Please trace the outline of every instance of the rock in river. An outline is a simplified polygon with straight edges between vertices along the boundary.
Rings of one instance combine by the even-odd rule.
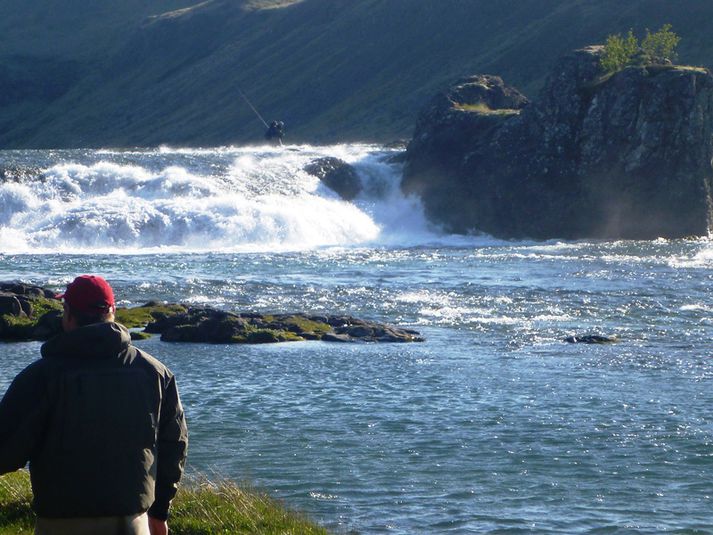
[[[151,301],[138,307],[116,309],[116,321],[133,330],[134,338],[144,337],[135,330],[143,328],[145,333],[160,334],[163,341],[174,342],[231,343],[248,343],[252,344],[312,340],[351,342],[420,342],[424,340],[418,332],[381,323],[368,321],[344,315],[313,315],[298,313],[289,314],[237,313],[206,307],[191,307],[179,304],[167,304]],[[0,283],[0,341],[17,340],[45,340],[61,332],[62,305],[51,290],[13,283]]]
[[[352,166],[345,162],[337,158],[331,157],[323,157],[315,160],[303,168],[306,172],[320,179],[324,184],[337,193],[345,200],[352,200],[359,195],[362,190],[361,180]]]
[[[538,98],[530,102],[496,76],[480,75],[462,80],[440,95],[422,112],[407,151],[402,189],[421,196],[428,217],[454,233],[482,232],[505,238],[553,238],[650,239],[708,235],[713,203],[713,77],[707,69],[689,66],[656,64],[630,66],[612,74],[604,72],[600,64],[602,48],[594,46],[576,51],[557,62]]]

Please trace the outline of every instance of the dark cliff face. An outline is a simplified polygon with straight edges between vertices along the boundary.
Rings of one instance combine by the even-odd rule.
[[[516,92],[494,77],[473,77],[469,83],[484,86],[483,79],[498,80],[485,90],[488,95],[471,93],[468,101],[437,97],[422,114],[408,148],[403,189],[421,194],[428,216],[452,232],[483,232],[505,238],[629,238],[644,239],[706,235],[710,226],[712,170],[713,77],[705,69],[661,65],[628,68],[611,76],[603,76],[599,68],[599,47],[589,47],[563,58],[551,73],[539,98],[534,103],[497,102],[497,95]],[[462,88],[447,94],[466,96]]]

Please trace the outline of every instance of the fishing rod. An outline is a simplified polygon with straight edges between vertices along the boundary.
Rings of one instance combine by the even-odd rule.
[[[267,129],[269,126],[260,114],[240,88],[238,87],[237,89],[239,93],[245,101],[254,112]]]

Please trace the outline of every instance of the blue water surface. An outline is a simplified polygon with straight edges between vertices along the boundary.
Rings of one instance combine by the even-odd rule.
[[[345,313],[419,329],[427,340],[421,344],[336,344],[308,342],[253,346],[162,343],[157,337],[137,344],[166,363],[177,375],[190,426],[189,470],[242,481],[263,489],[339,533],[713,533],[713,363],[710,350],[713,272],[713,250],[707,240],[682,241],[583,243],[508,243],[468,247],[346,248],[276,254],[0,255],[0,280],[18,279],[59,289],[80,272],[102,273],[111,281],[122,304],[135,305],[150,299],[207,304],[233,310]],[[0,344],[0,390],[39,353],[39,343]],[[603,345],[572,345],[562,339],[575,332],[618,335],[619,343]]]
[[[150,300],[206,305],[237,311],[346,314],[420,330],[427,342],[415,344],[343,344],[308,342],[253,346],[163,343],[157,338],[136,343],[163,361],[176,373],[190,425],[189,472],[233,479],[265,490],[338,533],[389,534],[490,533],[713,533],[713,363],[710,346],[713,330],[713,246],[709,239],[602,242],[508,242],[484,236],[449,236],[425,218],[419,200],[402,193],[398,149],[360,144],[330,146],[175,148],[120,150],[0,151],[6,178],[0,185],[0,280],[18,280],[60,290],[79,273],[98,273],[111,281],[121,306],[135,306]],[[320,157],[338,157],[352,166],[363,187],[357,198],[347,202],[303,169]],[[0,344],[0,393],[21,369],[38,357],[40,343]],[[574,334],[617,336],[620,342],[603,345],[568,344],[563,339]]]

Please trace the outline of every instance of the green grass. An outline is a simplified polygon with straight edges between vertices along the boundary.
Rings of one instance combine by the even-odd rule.
[[[21,471],[0,476],[0,535],[16,535],[29,534],[33,533],[34,515],[30,507],[32,497],[28,472]]]
[[[229,481],[211,482],[204,478],[198,478],[189,481],[180,487],[178,494],[173,503],[169,526],[173,535],[215,535],[266,534],[297,535],[328,534],[326,530],[298,513],[288,510],[278,502],[263,493],[244,489]],[[25,470],[0,476],[0,535],[29,535],[33,534],[34,516],[30,506],[31,498],[29,475]]]

